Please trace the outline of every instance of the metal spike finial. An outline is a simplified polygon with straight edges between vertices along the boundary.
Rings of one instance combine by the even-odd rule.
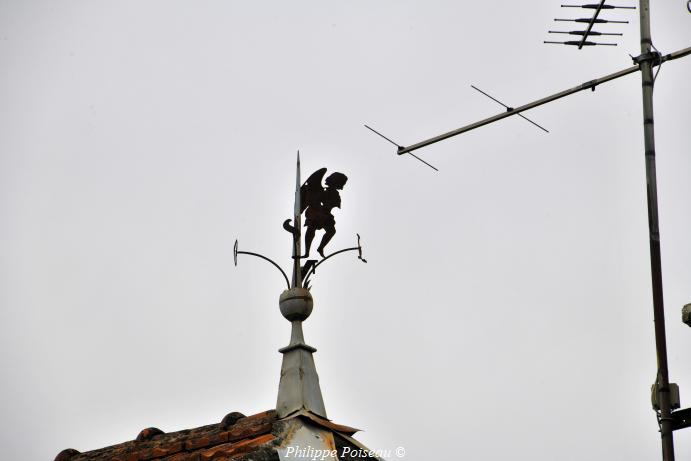
[[[301,261],[300,263],[301,252],[301,177],[300,154],[298,149],[297,153],[296,170],[295,203],[294,204],[293,232],[293,267],[292,288],[298,288],[302,286]]]

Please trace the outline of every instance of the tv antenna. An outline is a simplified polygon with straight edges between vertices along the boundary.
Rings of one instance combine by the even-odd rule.
[[[662,461],[674,461],[673,431],[691,426],[691,408],[674,411],[679,408],[678,399],[673,399],[673,395],[678,387],[669,381],[661,265],[660,233],[659,226],[654,133],[653,92],[655,77],[652,70],[666,62],[678,59],[691,54],[691,46],[662,56],[652,43],[650,25],[649,0],[639,0],[640,36],[640,55],[632,58],[635,65],[514,108],[507,107],[506,111],[408,146],[400,146],[396,142],[398,155],[409,154],[417,150],[430,145],[523,112],[584,90],[594,90],[599,85],[636,72],[641,72],[643,107],[644,137],[644,154],[646,170],[647,206],[649,229],[649,239],[654,322],[657,363],[657,373],[652,395],[660,432],[662,449]],[[573,35],[582,35],[581,41],[562,43],[568,45],[591,46],[586,39],[597,34],[592,31],[593,24],[610,23],[626,23],[626,21],[603,20],[597,17],[602,10],[617,8],[606,4],[601,0],[592,18],[563,20],[589,24],[585,31],[574,31]],[[580,5],[581,8],[591,8],[593,5]]]
[[[572,8],[591,9],[595,10],[591,18],[561,19],[554,19],[555,22],[570,22],[583,23],[587,24],[586,30],[558,31],[547,31],[552,34],[566,34],[576,36],[581,36],[580,40],[554,41],[545,41],[542,43],[553,44],[560,44],[564,45],[577,46],[579,50],[586,46],[616,46],[616,43],[587,41],[590,36],[622,36],[622,33],[600,32],[591,30],[595,24],[606,24],[610,23],[617,24],[627,24],[627,21],[602,19],[598,17],[602,10],[625,9],[635,9],[635,6],[617,6],[605,4],[605,0],[601,0],[598,4],[568,5],[561,4],[561,8]]]

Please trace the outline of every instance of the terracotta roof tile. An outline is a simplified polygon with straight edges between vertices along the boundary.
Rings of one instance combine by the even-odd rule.
[[[329,431],[351,443],[349,436],[358,430],[337,424],[307,412],[299,412],[288,419],[278,420],[275,410],[265,412],[246,417],[238,413],[232,413],[226,416],[221,423],[168,433],[164,433],[156,428],[148,428],[141,431],[136,440],[82,453],[72,449],[63,450],[54,461],[250,461],[278,461],[277,447],[293,434],[295,429],[295,421],[309,422]]]
[[[271,410],[247,417],[237,414],[221,423],[176,432],[164,433],[149,428],[142,431],[138,439],[96,450],[80,453],[75,450],[63,450],[55,461],[146,461],[152,460],[169,461],[196,461],[237,459],[253,451],[272,444],[278,438],[271,433],[277,418],[275,410]]]
[[[243,440],[239,442],[222,444],[209,449],[205,450],[200,453],[200,461],[208,461],[221,458],[227,458],[233,456],[247,453],[257,446],[271,442],[277,438],[271,434],[267,434],[251,439]]]
[[[164,433],[164,432],[157,428],[153,427],[149,427],[142,430],[138,435],[135,440],[138,441],[143,441],[152,439],[154,436],[159,435]]]

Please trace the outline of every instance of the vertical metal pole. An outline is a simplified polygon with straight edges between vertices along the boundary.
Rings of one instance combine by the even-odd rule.
[[[297,154],[296,177],[296,182],[293,225],[294,225],[293,246],[293,266],[292,283],[291,288],[302,288],[301,260],[300,258],[301,254],[301,198],[300,191],[301,187],[300,162],[299,150]]]
[[[640,65],[642,80],[643,114],[644,120],[644,138],[646,170],[650,252],[655,334],[658,370],[656,383],[659,405],[659,418],[663,461],[674,461],[673,434],[666,343],[661,263],[660,241],[656,177],[654,133],[653,98],[653,62],[649,54],[652,46],[650,27],[649,0],[640,0],[639,4],[640,18],[640,38],[642,59]]]

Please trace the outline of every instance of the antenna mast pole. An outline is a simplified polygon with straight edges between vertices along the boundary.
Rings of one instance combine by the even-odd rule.
[[[642,81],[642,89],[644,128],[644,138],[647,192],[647,202],[649,226],[649,237],[655,332],[658,371],[654,390],[657,394],[659,405],[659,420],[663,461],[674,461],[673,424],[667,355],[661,261],[656,174],[653,103],[653,86],[654,80],[652,70],[654,61],[659,58],[659,54],[651,52],[652,45],[650,25],[649,0],[639,0],[641,57],[640,66]]]

